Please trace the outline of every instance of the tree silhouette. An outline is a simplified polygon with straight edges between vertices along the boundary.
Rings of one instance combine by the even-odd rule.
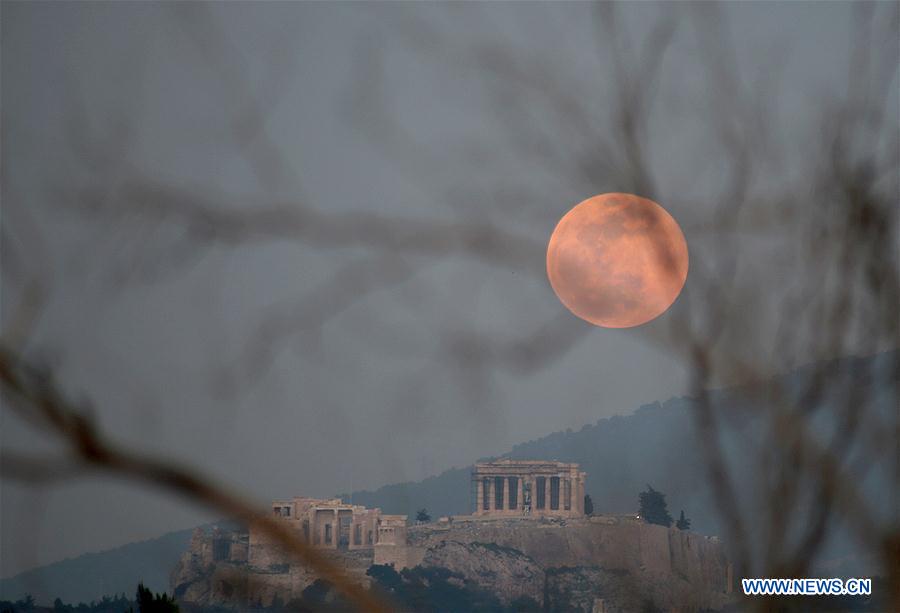
[[[144,586],[142,582],[138,586],[136,596],[138,611],[140,613],[178,613],[180,609],[173,598],[164,593],[154,595],[152,591]]]
[[[686,518],[683,510],[681,510],[680,516],[676,523],[676,527],[680,530],[690,530],[691,523],[689,519]]]
[[[416,522],[426,523],[431,521],[431,517],[428,513],[426,508],[421,508],[423,509],[419,509],[416,515]]]
[[[585,515],[589,516],[593,515],[594,509],[592,499],[587,493],[584,497],[584,511]]]
[[[646,491],[639,494],[640,510],[641,517],[648,523],[670,527],[673,520],[667,509],[667,505],[664,494],[654,489],[648,484]]]

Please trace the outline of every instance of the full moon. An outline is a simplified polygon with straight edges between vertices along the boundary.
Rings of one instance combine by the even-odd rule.
[[[666,210],[652,200],[625,193],[608,193],[592,197],[578,204],[562,217],[551,236],[547,252],[547,273],[551,286],[562,303],[575,315],[595,325],[608,328],[627,328],[647,323],[665,312],[674,302],[683,288],[688,272],[688,250],[684,236],[678,224]]]

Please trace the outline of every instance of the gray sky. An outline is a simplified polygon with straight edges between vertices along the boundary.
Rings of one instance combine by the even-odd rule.
[[[321,496],[423,477],[506,450],[513,444],[686,392],[685,369],[677,355],[655,341],[666,336],[664,320],[636,330],[599,330],[573,318],[564,325],[577,342],[533,372],[460,365],[449,358],[458,335],[514,341],[566,315],[542,274],[543,246],[560,215],[586,196],[626,188],[614,174],[582,172],[576,163],[590,157],[593,138],[539,92],[564,90],[595,114],[588,127],[601,134],[617,91],[609,46],[586,4],[216,4],[192,21],[192,9],[170,4],[4,4],[2,26],[3,220],[4,257],[17,252],[27,273],[41,275],[51,291],[30,349],[56,365],[73,397],[89,397],[105,430],[128,445],[186,462],[263,500],[301,494]],[[176,219],[129,214],[119,191],[136,183],[182,190],[217,205],[251,210],[301,201],[324,213],[371,213],[405,220],[488,222],[540,247],[510,266],[470,257],[381,252],[288,238],[206,243],[184,233]],[[802,168],[816,127],[805,120],[816,103],[846,91],[853,13],[842,3],[748,3],[720,6],[741,70],[734,76],[768,105],[768,120],[782,127],[788,168]],[[712,5],[621,5],[616,30],[637,55],[660,18],[673,10],[679,21],[660,71],[648,133],[659,202],[682,224],[697,269],[715,261],[703,229],[721,177],[709,124],[711,92],[692,9],[707,13]],[[93,478],[37,490],[2,482],[2,574],[194,525],[205,517],[190,506],[131,484]],[[253,352],[254,340],[269,339],[263,326],[299,306],[329,316],[310,326],[278,326],[269,362]],[[40,452],[47,444],[4,410],[0,440],[5,448]],[[6,261],[3,286],[4,314],[14,304],[22,276]],[[336,275],[345,275],[352,290],[334,303],[328,298]],[[678,310],[698,299],[689,280]],[[753,253],[768,253],[769,236],[750,245]],[[352,271],[374,265],[380,272],[360,280]],[[505,81],[498,57],[514,58]],[[89,210],[76,205],[100,201],[106,208]]]

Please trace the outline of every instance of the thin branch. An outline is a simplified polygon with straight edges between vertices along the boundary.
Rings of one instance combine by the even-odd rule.
[[[6,345],[0,345],[0,379],[6,391],[41,415],[69,444],[75,460],[85,467],[157,486],[190,501],[251,523],[269,537],[283,545],[286,551],[326,580],[364,611],[387,611],[386,606],[370,592],[348,578],[341,569],[302,539],[297,531],[289,527],[286,523],[258,510],[257,505],[197,474],[178,465],[120,447],[104,439],[91,421],[84,417],[84,412],[67,401],[47,376],[34,368]],[[13,475],[17,469],[39,476],[48,476],[46,469],[33,461],[5,456],[13,461]]]

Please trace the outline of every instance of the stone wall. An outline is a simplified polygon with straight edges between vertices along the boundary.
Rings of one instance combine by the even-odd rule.
[[[405,568],[411,568],[421,564],[426,551],[425,548],[406,545],[380,544],[376,544],[374,550],[374,564],[385,565],[391,566],[398,570]]]

